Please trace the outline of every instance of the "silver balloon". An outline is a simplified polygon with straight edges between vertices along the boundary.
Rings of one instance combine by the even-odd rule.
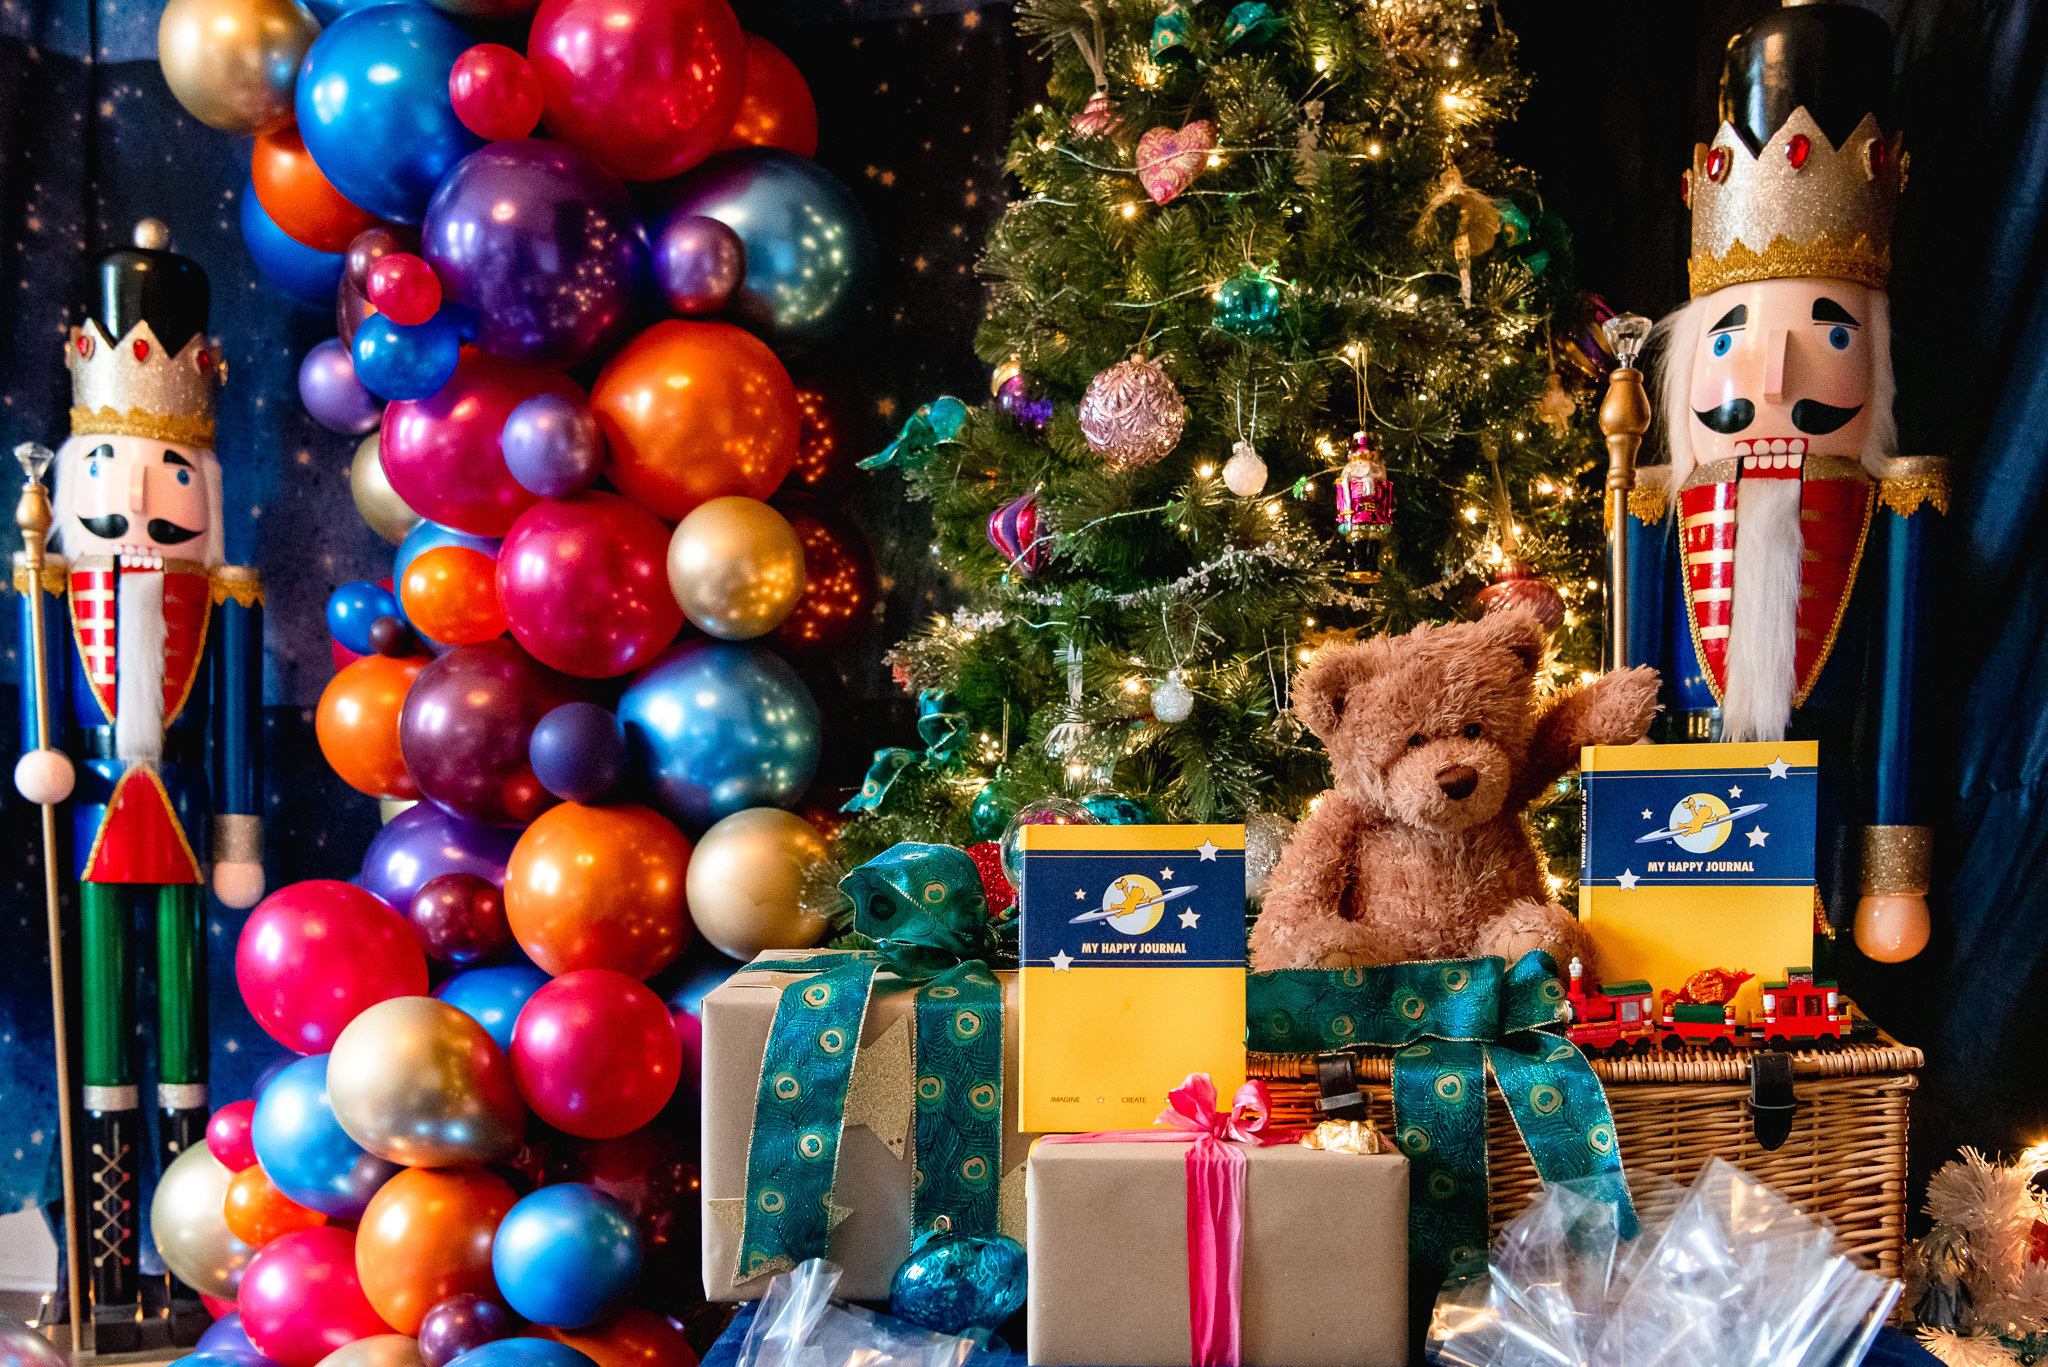
[[[1245,823],[1245,847],[1246,893],[1249,898],[1262,898],[1269,878],[1293,834],[1293,823],[1275,813],[1253,812],[1247,816]]]
[[[69,1367],[69,1358],[39,1332],[8,1316],[0,1315],[0,1367]]]
[[[231,1233],[224,1218],[224,1203],[232,1174],[202,1142],[183,1151],[165,1170],[157,1186],[150,1212],[153,1237],[166,1268],[200,1293],[226,1299],[235,1298],[244,1268],[255,1250]]]

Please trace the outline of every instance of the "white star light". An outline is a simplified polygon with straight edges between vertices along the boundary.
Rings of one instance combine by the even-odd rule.
[[[1742,795],[1742,788],[1738,785],[1733,785],[1729,790],[1729,797],[1732,799],[1739,799]]]
[[[1640,878],[1630,870],[1626,870],[1617,880],[1618,886],[1624,890],[1634,890]]]
[[[1746,833],[1751,848],[1763,847],[1770,833],[1758,827],[1753,827]]]
[[[1050,958],[1055,972],[1064,972],[1069,971],[1074,959],[1062,949]]]
[[[1179,914],[1179,920],[1182,927],[1190,929],[1198,928],[1199,914],[1191,908]]]
[[[1220,848],[1211,841],[1205,839],[1204,843],[1196,848],[1201,860],[1205,862],[1215,862]]]
[[[1783,779],[1788,777],[1789,764],[1779,755],[1770,765],[1766,766],[1772,779]]]

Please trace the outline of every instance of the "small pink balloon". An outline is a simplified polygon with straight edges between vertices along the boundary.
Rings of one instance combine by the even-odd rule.
[[[236,946],[236,980],[246,1005],[265,1031],[288,1048],[307,1054],[327,1052],[343,1029],[365,1008],[392,997],[425,995],[429,987],[425,957],[412,927],[402,916],[365,890],[339,880],[309,880],[284,887],[263,900],[249,915]]]
[[[542,112],[542,90],[537,76],[528,60],[514,49],[497,43],[481,43],[461,54],[451,70],[449,86],[452,106],[459,120],[472,132],[490,141],[525,138],[536,128]]]
[[[667,579],[666,562],[669,532],[653,513],[615,494],[587,492],[568,499],[538,503],[521,516],[506,536],[498,558],[497,580],[500,604],[516,640],[542,664],[584,678],[612,678],[644,665],[669,644],[681,629],[683,618]]]
[[[372,1309],[357,1278],[354,1233],[330,1225],[284,1235],[255,1252],[243,1273],[238,1299],[243,1329],[258,1352],[284,1367],[312,1367],[329,1353],[361,1338],[394,1332]]]
[[[381,258],[372,265],[367,279],[367,294],[371,303],[394,322],[406,326],[425,324],[439,310],[442,297],[441,286],[432,269],[424,259],[410,253],[392,253]]]
[[[395,494],[421,517],[472,534],[502,538],[516,519],[539,499],[514,479],[504,460],[500,439],[508,416],[522,401],[542,393],[558,394],[587,407],[587,397],[580,387],[556,373],[506,362],[474,348],[464,348],[454,377],[429,399],[389,403],[383,421],[379,459]]]
[[[206,1143],[213,1157],[232,1172],[239,1172],[257,1162],[251,1138],[251,1126],[256,1104],[255,1100],[245,1099],[224,1106],[209,1119],[205,1133]]]

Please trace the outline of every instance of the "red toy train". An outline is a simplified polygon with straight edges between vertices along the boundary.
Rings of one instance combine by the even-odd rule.
[[[1787,968],[1785,981],[1762,983],[1762,1017],[1746,1026],[1736,1022],[1726,1004],[1679,1002],[1667,991],[1662,1012],[1657,1009],[1651,984],[1641,980],[1601,983],[1588,990],[1583,981],[1583,965],[1575,958],[1571,961],[1568,996],[1573,1022],[1566,1035],[1590,1055],[1617,1057],[1696,1048],[1724,1054],[1747,1048],[1838,1050],[1854,1030],[1849,1005],[1833,981],[1817,981],[1810,967]]]

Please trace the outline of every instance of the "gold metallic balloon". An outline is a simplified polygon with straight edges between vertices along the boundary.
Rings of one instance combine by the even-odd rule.
[[[708,501],[689,513],[674,529],[666,562],[671,589],[688,620],[709,635],[728,640],[750,640],[775,629],[795,608],[805,588],[803,542],[787,519],[759,499],[728,495]]]
[[[814,946],[825,936],[827,921],[802,909],[800,896],[807,871],[826,856],[826,842],[815,826],[780,808],[758,807],[735,813],[710,826],[696,846],[686,876],[687,905],[700,934],[719,951],[746,961],[765,949],[793,949]]]
[[[363,439],[355,453],[350,471],[351,493],[359,513],[372,530],[394,545],[400,543],[420,518],[399,496],[389,483],[381,463],[379,434],[374,432]]]
[[[460,1010],[431,997],[399,997],[375,1004],[353,1019],[334,1043],[327,1069],[328,1094],[337,1122],[353,1141],[374,1155],[411,1167],[499,1162],[518,1150],[524,1131],[527,1110],[517,1091],[509,1061],[481,1025]]]
[[[166,1267],[189,1286],[205,1294],[226,1299],[235,1298],[244,1267],[256,1250],[229,1231],[223,1209],[232,1174],[202,1142],[181,1152],[164,1171],[155,1191],[150,1214],[153,1237]]]
[[[261,134],[293,123],[295,85],[301,62],[320,30],[319,22],[299,0],[169,0],[160,20],[158,39],[161,68],[171,91],[188,112],[211,127],[237,133]]]
[[[335,1350],[320,1360],[316,1367],[423,1367],[416,1338],[401,1334],[378,1334],[355,1340]]]

